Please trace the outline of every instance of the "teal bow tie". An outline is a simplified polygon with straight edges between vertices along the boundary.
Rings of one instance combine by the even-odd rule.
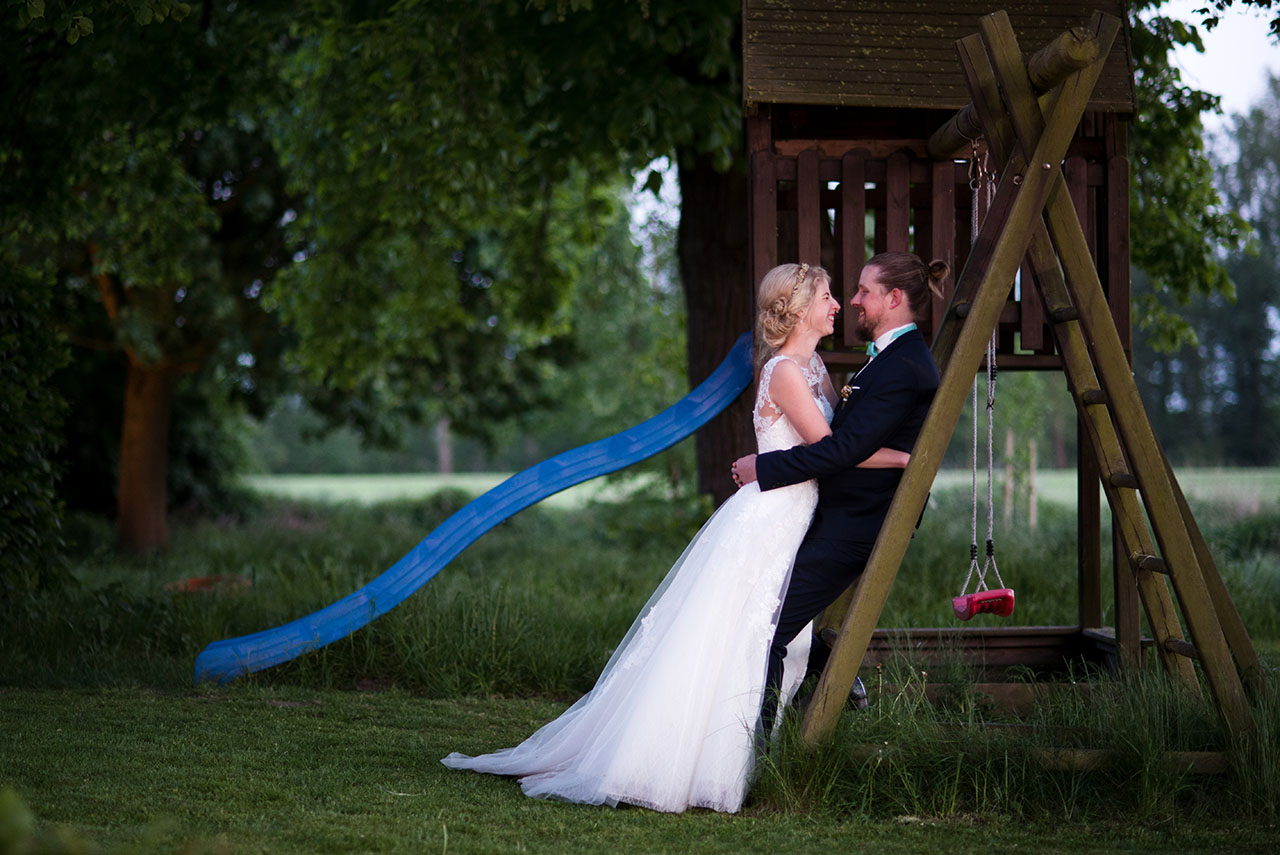
[[[916,324],[912,323],[898,329],[893,332],[886,346],[896,340],[903,335],[909,332],[917,329]],[[867,343],[866,348],[866,352],[870,360],[874,358],[880,351],[873,339],[872,341]]]

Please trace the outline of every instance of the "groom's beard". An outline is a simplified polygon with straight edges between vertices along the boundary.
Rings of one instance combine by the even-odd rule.
[[[860,314],[858,319],[854,325],[855,333],[865,342],[872,342],[875,338],[875,332],[867,325],[866,321],[865,314]]]

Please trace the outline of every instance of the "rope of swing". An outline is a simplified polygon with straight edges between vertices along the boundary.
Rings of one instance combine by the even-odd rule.
[[[1005,587],[996,562],[994,541],[993,458],[993,421],[997,370],[996,365],[996,334],[994,330],[986,349],[987,476],[987,530],[985,562],[979,564],[978,531],[978,497],[977,486],[979,419],[979,380],[976,374],[972,389],[973,432],[971,479],[972,517],[971,527],[970,566],[961,593],[967,592],[973,577],[977,576],[977,591],[987,591],[986,574],[993,571],[1000,588]],[[971,246],[976,242],[980,225],[980,206],[988,209],[995,196],[995,176],[984,150],[980,157],[976,139],[971,141],[972,150],[969,168],[970,188],[973,194],[971,209]]]

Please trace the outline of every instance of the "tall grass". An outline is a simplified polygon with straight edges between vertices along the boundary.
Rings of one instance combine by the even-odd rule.
[[[1208,698],[1180,691],[1160,674],[1144,671],[1121,678],[1096,674],[1065,684],[1021,718],[997,715],[970,689],[958,684],[953,703],[926,701],[923,672],[897,665],[876,675],[894,690],[880,693],[870,708],[842,715],[834,735],[815,749],[801,742],[797,715],[785,719],[780,739],[760,762],[753,796],[762,807],[839,818],[1001,816],[1043,821],[1059,818],[1079,822],[1126,819],[1147,823],[1235,818],[1273,825],[1280,817],[1280,691],[1274,679],[1252,705],[1259,733],[1234,740],[1225,734]],[[1228,774],[1193,774],[1187,752],[1223,752],[1231,770]],[[1074,769],[1069,761],[1082,756],[1092,764]]]
[[[967,489],[934,491],[910,544],[879,625],[884,626],[950,626],[956,624],[950,598],[959,594],[969,571],[972,536],[972,507]],[[1046,505],[1034,530],[1021,521],[1008,529],[998,520],[994,540],[996,566],[1004,583],[1016,591],[1016,610],[1012,621],[1020,625],[1074,625],[1077,621],[1077,535],[1075,514],[1055,505]],[[984,561],[987,526],[984,509],[979,512],[977,538],[980,561]],[[995,625],[1002,620],[982,615],[974,622]],[[989,572],[987,582],[992,587],[998,587],[995,575]]]
[[[94,518],[77,518],[68,526],[79,590],[10,604],[0,630],[0,682],[30,685],[133,684],[168,687],[188,682],[196,654],[212,641],[268,628],[310,613],[344,596],[381,573],[468,499],[462,492],[445,492],[428,499],[358,507],[265,500],[240,519],[186,521],[174,526],[173,547],[165,554],[130,559],[116,554],[109,525]],[[545,694],[571,696],[587,689],[635,614],[708,513],[705,503],[638,496],[623,504],[597,503],[575,510],[531,508],[506,521],[471,546],[420,591],[365,630],[255,679],[346,687],[358,680],[386,681],[428,696]],[[950,603],[968,572],[971,510],[965,490],[936,492],[908,550],[880,626],[954,626]],[[996,531],[996,558],[1005,583],[1017,590],[1017,611],[1009,621],[980,615],[973,624],[1068,625],[1076,623],[1076,536],[1074,512],[1047,503],[1035,531],[1024,525]],[[1222,506],[1201,503],[1196,510],[1237,608],[1265,658],[1280,651],[1280,507],[1242,518]],[[168,591],[165,586],[191,577],[242,576],[249,586],[195,594]]]
[[[0,683],[53,686],[119,684],[170,687],[189,683],[196,654],[212,641],[272,627],[319,609],[376,577],[468,499],[462,493],[446,493],[427,501],[382,504],[370,509],[268,501],[246,520],[176,524],[172,548],[162,556],[127,558],[114,553],[110,528],[99,519],[74,519],[69,532],[79,553],[73,565],[80,589],[16,604],[0,626]],[[469,548],[418,593],[367,628],[254,680],[344,687],[372,679],[430,696],[551,694],[568,696],[586,689],[649,594],[707,513],[703,504],[638,497],[626,505],[598,504],[574,512],[532,508],[505,522]],[[248,586],[195,593],[170,592],[166,586],[189,578],[242,577]]]
[[[1176,691],[1158,670],[1119,678],[1086,670],[1067,678],[1086,688],[1061,691],[1023,718],[1005,716],[975,687],[976,677],[959,661],[929,671],[905,652],[879,671],[863,673],[877,700],[867,712],[845,714],[834,738],[815,752],[800,748],[794,720],[762,763],[752,802],[760,808],[850,816],[1140,817],[1151,820],[1200,813],[1275,822],[1280,798],[1280,702],[1274,672],[1268,690],[1252,701],[1260,735],[1237,743],[1227,739],[1209,700]],[[382,572],[468,499],[463,493],[443,493],[430,499],[362,507],[332,506],[266,499],[237,519],[178,522],[169,553],[137,558],[119,557],[112,548],[112,531],[101,521],[79,517],[69,525],[78,589],[9,604],[0,623],[0,686],[118,686],[172,689],[189,687],[196,654],[211,641],[275,626],[331,603]],[[252,676],[249,684],[342,689],[385,685],[430,698],[546,696],[565,703],[589,688],[640,607],[709,512],[704,503],[640,496],[621,504],[602,503],[571,510],[530,508],[490,532],[405,603],[363,630],[289,664]],[[1268,664],[1280,648],[1280,508],[1242,517],[1230,507],[1201,503],[1198,515],[1238,609]],[[900,626],[952,626],[950,602],[967,572],[971,511],[965,491],[936,491],[904,562],[881,623]],[[1074,624],[1076,605],[1076,531],[1073,511],[1046,504],[1035,532],[1024,525],[997,534],[997,557],[1005,582],[1018,591],[1018,624]],[[1169,751],[1225,751],[1235,774],[1196,776],[1168,764]],[[1046,748],[1098,749],[1107,752],[1107,768],[1088,773],[1045,768]],[[249,585],[199,593],[168,591],[170,583],[210,576],[243,577]],[[949,683],[940,704],[924,701],[923,683]]]

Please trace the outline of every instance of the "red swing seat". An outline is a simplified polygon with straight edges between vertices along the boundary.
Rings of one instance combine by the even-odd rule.
[[[1008,617],[1014,611],[1014,590],[1007,588],[1001,588],[961,595],[952,599],[955,615],[961,620],[968,620],[978,614],[992,614],[1002,617]]]

